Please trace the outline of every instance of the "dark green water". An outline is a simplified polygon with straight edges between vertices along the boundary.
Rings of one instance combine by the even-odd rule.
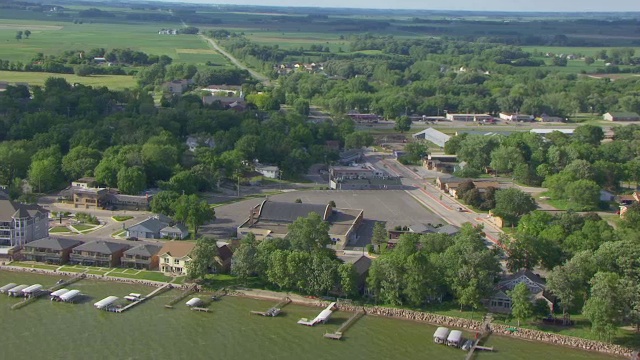
[[[80,304],[67,304],[51,302],[44,298],[19,310],[11,310],[9,306],[20,300],[0,295],[0,359],[237,359],[242,360],[281,359],[464,359],[466,352],[433,343],[432,338],[435,327],[415,322],[365,316],[348,331],[343,341],[323,339],[324,332],[334,331],[350,314],[337,312],[329,324],[307,327],[295,323],[301,317],[314,318],[321,309],[292,305],[286,306],[284,316],[269,318],[248,314],[250,310],[266,310],[274,303],[250,299],[227,297],[211,305],[212,313],[189,312],[182,300],[173,310],[165,309],[163,305],[178,294],[175,289],[121,314],[104,312],[93,308],[93,303],[109,295],[122,297],[131,292],[148,293],[152,289],[141,286],[83,280],[70,286],[90,296],[90,300]],[[576,350],[494,336],[489,344],[497,349],[498,353],[482,354],[477,359],[532,359],[539,360],[610,359],[605,356]],[[53,285],[59,278],[25,273],[0,272],[0,287],[8,283]]]

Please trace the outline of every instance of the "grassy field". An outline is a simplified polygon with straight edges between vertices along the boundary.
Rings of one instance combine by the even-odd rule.
[[[20,82],[25,82],[31,85],[38,85],[42,86],[49,77],[60,77],[66,79],[70,84],[78,83],[89,86],[98,87],[106,86],[110,89],[117,90],[128,88],[135,88],[137,85],[135,78],[131,76],[117,75],[94,75],[86,77],[81,77],[70,74],[62,74],[38,72],[22,72],[0,71],[0,80],[11,83]]]
[[[606,50],[608,51],[613,48],[601,47],[568,47],[546,46],[522,46],[523,50],[531,52],[538,52],[560,54],[575,54],[573,55],[581,54],[585,56],[593,56],[601,50]],[[636,54],[640,52],[640,47],[634,47]],[[595,63],[593,66],[597,65],[599,63]]]
[[[54,55],[66,50],[89,50],[95,48],[129,48],[150,54],[170,56],[176,62],[186,63],[204,66],[207,61],[224,66],[230,66],[224,57],[213,50],[199,37],[194,35],[159,35],[157,31],[163,28],[181,28],[181,23],[156,24],[146,23],[137,24],[133,23],[124,24],[94,23],[74,24],[69,21],[62,21],[53,19],[49,21],[8,20],[0,19],[0,59],[27,63],[38,53]],[[32,32],[30,39],[15,40],[16,31],[23,31],[28,29]]]
[[[67,233],[72,231],[65,226],[57,226],[50,229],[49,230],[50,233]]]

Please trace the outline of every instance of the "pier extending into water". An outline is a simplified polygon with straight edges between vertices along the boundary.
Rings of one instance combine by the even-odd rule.
[[[142,303],[147,300],[152,298],[157,295],[161,293],[169,290],[173,288],[174,287],[170,284],[168,283],[154,290],[146,296],[142,297],[128,305],[120,308],[114,308],[114,310],[113,311],[117,313],[121,313],[132,308],[137,305]]]
[[[490,325],[493,319],[491,314],[487,314],[484,321],[482,331],[475,341],[472,347],[464,360],[471,360],[474,356],[476,350],[493,351],[493,347],[487,347],[479,345],[481,341],[485,340],[492,332]]]
[[[87,276],[83,273],[81,273],[68,280],[62,280],[58,281],[55,285],[47,289],[41,290],[37,290],[32,293],[22,301],[15,304],[11,307],[12,310],[16,310],[21,308],[36,301],[41,297],[45,295],[48,295],[53,292],[83,279]]]
[[[251,314],[274,317],[280,314],[282,309],[283,308],[287,305],[293,301],[288,297],[285,297],[278,303],[277,304],[266,311],[263,312],[259,311],[250,311]]]
[[[166,303],[165,308],[172,309],[175,304],[176,304],[191,294],[197,291],[197,284],[192,284],[179,295],[173,299],[167,304]]]
[[[324,337],[329,339],[340,340],[343,336],[346,331],[358,320],[366,314],[365,310],[363,309],[354,314],[341,325],[335,332],[331,333],[324,333]]]

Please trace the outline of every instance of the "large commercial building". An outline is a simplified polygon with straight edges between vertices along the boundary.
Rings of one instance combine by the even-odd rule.
[[[258,240],[285,237],[289,231],[288,226],[300,217],[306,217],[314,211],[330,224],[329,235],[336,249],[343,249],[353,239],[358,239],[358,229],[363,220],[363,209],[337,209],[329,205],[278,202],[266,200],[250,210],[250,216],[237,230],[238,237],[242,237],[252,232]]]

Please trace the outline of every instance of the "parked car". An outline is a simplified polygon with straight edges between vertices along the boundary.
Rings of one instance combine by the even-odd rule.
[[[127,238],[126,239],[126,240],[131,241],[136,241],[140,240],[136,237],[129,237]]]

